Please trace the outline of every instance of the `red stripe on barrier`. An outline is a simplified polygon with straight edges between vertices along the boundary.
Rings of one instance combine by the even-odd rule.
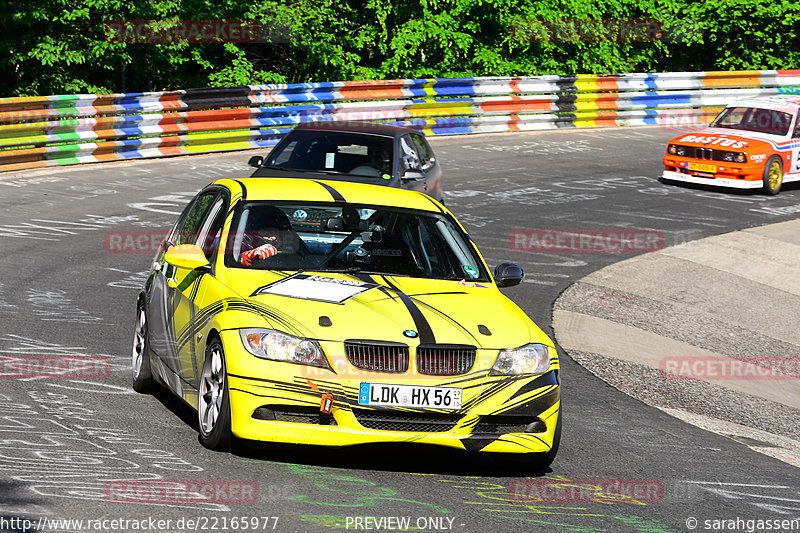
[[[596,81],[598,90],[607,91],[619,91],[619,86],[618,82],[619,76],[605,76],[601,77],[598,77],[597,82]]]
[[[345,82],[344,86],[339,88],[332,88],[330,92],[337,92],[346,100],[368,100],[390,98],[401,98],[405,96],[402,89],[407,84],[402,80],[383,80],[379,81],[361,81]]]

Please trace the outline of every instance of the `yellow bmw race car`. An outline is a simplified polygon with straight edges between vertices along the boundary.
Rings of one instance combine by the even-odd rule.
[[[426,443],[470,451],[531,454],[539,466],[552,462],[560,441],[559,364],[553,342],[497,288],[520,283],[523,270],[507,262],[496,267],[493,277],[463,227],[443,205],[423,193],[364,184],[291,178],[220,179],[202,190],[185,209],[163,243],[139,298],[133,349],[133,388],[143,393],[158,382],[197,410],[202,444],[213,449],[226,449],[233,437],[264,441],[336,446],[388,442]]]

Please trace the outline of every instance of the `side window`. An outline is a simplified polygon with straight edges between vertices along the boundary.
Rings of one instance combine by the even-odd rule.
[[[419,134],[412,134],[411,137],[419,154],[423,170],[429,168],[435,161],[432,150],[424,137]]]
[[[793,134],[793,138],[800,138],[800,112],[798,112],[796,120],[796,122]]]
[[[410,169],[421,169],[422,163],[414,142],[410,135],[406,134],[400,138],[400,159],[401,163],[400,166],[401,172]]]
[[[295,149],[299,142],[295,140],[296,141],[292,141],[285,146],[280,153],[279,152],[271,162],[270,160],[270,165],[277,166],[282,166],[287,163],[291,159]]]
[[[173,244],[177,245],[184,244],[193,244],[196,242],[201,225],[213,204],[214,200],[217,196],[217,192],[208,192],[198,197],[192,204],[187,213],[185,213],[183,221],[176,227],[177,231],[173,237]]]
[[[199,232],[196,243],[203,251],[207,259],[211,261],[214,254],[218,246],[225,217],[224,200],[220,195],[216,200]]]

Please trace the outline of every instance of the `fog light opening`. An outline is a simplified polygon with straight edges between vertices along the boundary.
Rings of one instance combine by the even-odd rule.
[[[527,425],[525,429],[525,433],[541,433],[547,431],[547,427],[543,420],[537,418],[535,421]]]

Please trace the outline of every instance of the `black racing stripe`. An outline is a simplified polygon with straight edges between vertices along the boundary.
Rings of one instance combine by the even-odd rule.
[[[242,299],[236,298],[226,298],[224,301],[227,309],[234,309],[259,314],[277,322],[286,328],[290,328],[285,332],[302,337],[310,337],[312,333],[303,322],[295,319],[290,315],[282,312],[276,308]]]
[[[178,350],[181,350],[196,334],[201,332],[214,317],[217,311],[222,309],[221,302],[218,306],[218,310],[208,313],[202,311],[190,322],[192,323],[185,325],[177,339]]]
[[[378,289],[386,295],[386,296],[392,300],[396,299],[395,295],[386,287],[382,285]]]
[[[185,291],[188,288],[206,272],[204,272],[197,270],[192,270],[187,274],[178,286],[177,289],[181,292]],[[194,299],[194,292],[190,296]]]
[[[480,344],[480,341],[465,327],[460,323],[448,315],[432,305],[417,299],[412,298],[413,301],[417,302],[438,315],[443,319],[448,321],[470,338],[476,344]]]
[[[246,200],[247,194],[247,190],[245,185],[239,180],[233,180],[235,181],[241,186],[242,192],[242,200]]]
[[[534,379],[523,386],[513,395],[508,399],[511,400],[525,393],[541,388],[549,386],[558,385],[558,376],[556,370],[552,370]]]
[[[459,295],[468,294],[467,292],[461,291],[447,291],[443,292],[418,293],[416,293],[407,295],[413,298],[420,296],[448,295],[452,295],[459,294]],[[385,300],[390,298],[394,299],[393,295],[387,291],[383,291],[387,296],[387,298],[383,298],[380,300]]]
[[[320,181],[312,180],[320,185],[326,189],[333,198],[335,202],[346,202],[346,199],[335,189],[329,185]]]
[[[375,281],[370,275],[362,273],[353,273],[355,274],[350,274],[350,277],[362,282],[371,284],[375,284]]]
[[[202,273],[197,279],[195,284],[193,286],[190,295],[190,300],[194,303],[195,300],[200,286],[200,280],[202,276]],[[192,305],[192,309],[194,308]]]
[[[537,416],[549,409],[560,400],[560,392],[557,387],[553,387],[548,391],[535,398],[525,401],[521,400],[495,412],[495,414],[501,414],[505,416],[525,416],[523,417]]]
[[[412,299],[397,288],[392,282],[388,280],[386,276],[381,277],[389,287],[398,295],[410,314],[415,324],[421,344],[436,344],[435,336],[431,327],[427,320]]]

